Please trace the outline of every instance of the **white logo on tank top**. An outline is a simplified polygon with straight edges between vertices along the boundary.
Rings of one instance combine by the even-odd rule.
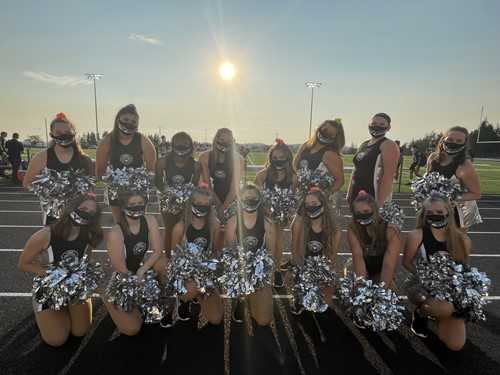
[[[172,178],[172,180],[173,184],[178,185],[183,184],[185,181],[184,177],[181,175],[174,175]]]
[[[224,170],[220,169],[216,170],[215,169],[214,176],[217,178],[222,179],[226,178],[226,172]]]
[[[258,240],[256,237],[252,236],[248,236],[244,238],[243,242],[243,246],[246,251],[255,250],[256,250],[257,244],[258,244]]]
[[[146,249],[146,243],[142,242],[139,242],[135,244],[132,251],[134,255],[141,255],[145,253]]]
[[[323,246],[321,242],[313,240],[307,243],[307,248],[311,253],[316,254],[322,251]]]
[[[127,166],[131,164],[133,162],[134,158],[131,154],[126,153],[121,155],[120,156],[120,161],[123,165]]]
[[[78,263],[79,258],[77,250],[65,250],[61,255],[60,259],[65,262],[72,263]]]
[[[198,237],[192,242],[202,249],[205,249],[207,247],[208,243],[207,239],[203,237]]]

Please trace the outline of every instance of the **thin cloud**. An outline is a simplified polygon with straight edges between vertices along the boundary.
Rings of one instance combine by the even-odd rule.
[[[154,37],[147,36],[139,34],[130,34],[128,38],[128,39],[133,40],[137,40],[146,43],[154,45],[163,45],[163,42],[160,40]]]
[[[55,85],[63,87],[74,87],[80,85],[87,85],[91,83],[90,81],[82,77],[69,76],[63,75],[65,76],[58,76],[43,72],[24,71],[23,74],[26,77],[38,81]]]

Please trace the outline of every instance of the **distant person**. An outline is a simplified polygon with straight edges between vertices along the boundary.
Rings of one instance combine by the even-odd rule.
[[[7,133],[3,131],[0,134],[0,156],[2,159],[7,158],[7,152],[5,144],[6,144]]]
[[[166,156],[168,152],[169,148],[169,144],[166,140],[166,138],[164,135],[161,137],[161,141],[159,145],[158,146],[158,158],[161,158]]]
[[[375,198],[377,206],[382,207],[385,202],[392,200],[393,179],[396,173],[400,155],[399,148],[396,143],[385,136],[387,132],[391,130],[391,118],[385,113],[377,113],[372,119],[368,127],[371,139],[361,144],[353,159],[354,169],[348,191],[347,199],[350,205],[361,190],[364,190],[370,195]]]
[[[410,185],[414,175],[417,177],[423,177],[420,173],[420,167],[425,166],[426,162],[426,157],[416,146],[412,146],[411,148],[412,156],[412,163],[410,166],[409,171],[410,173],[408,185]],[[424,164],[422,165],[422,159]]]
[[[396,175],[394,179],[397,181],[399,180],[400,176],[400,172],[403,162],[403,154],[401,150],[401,145],[399,140],[395,140],[395,142],[399,149],[400,154],[399,155],[399,159],[397,167],[397,171]]]
[[[5,145],[6,151],[7,149],[8,158],[12,166],[12,182],[19,185],[19,181],[17,177],[17,173],[19,169],[21,162],[22,158],[22,154],[24,150],[23,144],[18,140],[20,134],[16,133],[13,133],[13,138],[6,142]]]

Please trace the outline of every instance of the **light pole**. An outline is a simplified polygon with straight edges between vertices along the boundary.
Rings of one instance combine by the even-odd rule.
[[[312,125],[313,108],[314,96],[314,90],[315,88],[319,88],[322,84],[321,82],[315,81],[309,81],[305,83],[306,87],[311,88],[311,94],[310,109],[309,128],[309,138],[311,137]]]
[[[98,142],[100,138],[99,134],[98,121],[97,105],[96,84],[96,80],[99,80],[103,75],[104,74],[91,73],[87,73],[85,74],[87,78],[88,79],[93,81],[94,91],[94,96],[95,112],[96,132],[96,138]]]

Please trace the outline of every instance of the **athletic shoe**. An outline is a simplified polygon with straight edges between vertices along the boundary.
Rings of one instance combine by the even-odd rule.
[[[412,320],[410,329],[413,334],[419,337],[423,338],[427,338],[429,330],[427,323],[428,319],[427,318],[422,316],[415,310],[412,315]]]
[[[244,306],[243,302],[239,299],[237,299],[235,304],[233,304],[232,315],[232,320],[236,323],[243,323],[245,314],[244,313]]]
[[[172,316],[172,313],[167,313],[160,321],[160,326],[163,328],[170,328],[174,326],[175,324],[175,322]]]
[[[190,302],[187,302],[179,301],[177,307],[177,318],[182,321],[189,321],[191,317],[190,304]]]

